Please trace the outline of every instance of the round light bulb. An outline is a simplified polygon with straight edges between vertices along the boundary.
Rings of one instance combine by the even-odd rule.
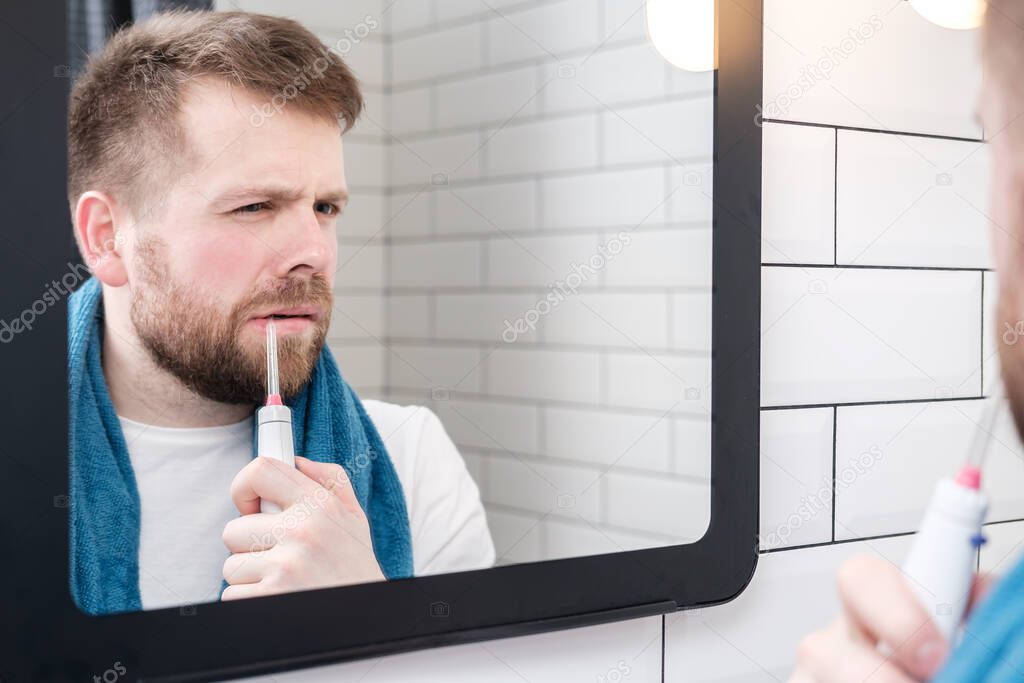
[[[646,25],[649,38],[659,53],[669,62],[679,68],[695,72],[709,71],[715,68],[715,0],[646,0]]]
[[[961,30],[972,29],[979,26],[983,18],[986,5],[985,0],[910,0],[911,6],[923,17],[929,21],[941,27]]]

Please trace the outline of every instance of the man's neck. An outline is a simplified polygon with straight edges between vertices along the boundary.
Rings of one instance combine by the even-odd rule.
[[[253,412],[252,406],[220,403],[202,397],[189,390],[175,377],[155,364],[131,329],[107,318],[104,322],[102,363],[110,398],[119,416],[145,424],[168,427],[211,427],[237,423]]]

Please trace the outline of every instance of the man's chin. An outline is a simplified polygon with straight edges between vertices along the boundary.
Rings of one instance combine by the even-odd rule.
[[[315,335],[303,333],[299,335],[291,335],[279,340],[278,353],[279,381],[281,392],[284,397],[293,397],[300,392],[310,380],[318,362],[323,345]],[[260,355],[261,361],[265,361],[265,355]]]

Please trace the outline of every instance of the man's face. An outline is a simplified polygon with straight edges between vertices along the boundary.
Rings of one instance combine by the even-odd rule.
[[[324,343],[330,319],[336,258],[335,223],[347,200],[339,125],[286,108],[255,126],[249,116],[268,99],[232,88],[220,81],[199,81],[187,87],[180,117],[196,159],[184,175],[173,180],[171,188],[156,188],[153,206],[140,209],[126,255],[131,301],[131,320],[153,360],[201,396],[223,403],[260,403],[265,396],[265,338],[267,321],[272,314],[295,316],[277,320],[281,392],[287,396],[296,394],[309,378]]]
[[[1024,118],[1019,99],[1010,95],[993,78],[983,89],[980,108],[992,161],[990,200],[990,240],[998,287],[998,298],[995,335],[1005,390],[1020,435],[1024,438],[1024,337],[1017,339],[1015,334],[1004,335],[1005,330],[1018,331],[1024,318],[1024,162]]]

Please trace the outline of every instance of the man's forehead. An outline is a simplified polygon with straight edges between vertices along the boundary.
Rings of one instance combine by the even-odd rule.
[[[182,126],[189,140],[210,158],[234,146],[233,154],[237,155],[252,147],[276,147],[274,153],[277,158],[318,151],[330,153],[341,148],[341,125],[302,111],[297,103],[267,112],[270,97],[243,87],[236,86],[224,80],[210,77],[202,77],[193,80],[183,87],[179,115]]]
[[[194,115],[207,112],[212,109],[233,109],[240,115],[244,114],[247,107],[254,103],[259,103],[267,99],[260,94],[250,89],[238,86],[224,79],[211,76],[200,76],[189,80],[183,85],[180,92],[181,110]]]
[[[284,111],[257,126],[251,121],[251,112],[264,103],[246,90],[210,79],[198,79],[188,85],[182,99],[181,119],[195,179],[207,185],[202,192],[209,197],[228,192],[241,192],[260,187],[271,188],[282,195],[315,185],[316,193],[342,200],[347,198],[340,127],[299,112]]]

